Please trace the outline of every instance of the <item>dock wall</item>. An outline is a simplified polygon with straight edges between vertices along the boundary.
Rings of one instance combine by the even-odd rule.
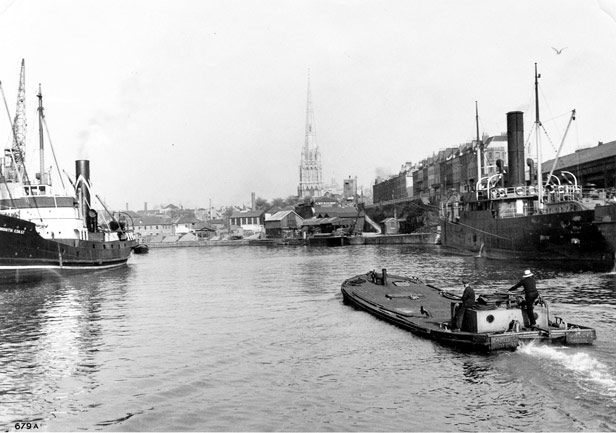
[[[411,234],[385,235],[381,236],[373,236],[365,237],[364,244],[369,245],[398,244],[436,244],[437,233],[413,233]]]
[[[384,235],[370,236],[360,236],[353,238],[352,245],[375,245],[398,244],[436,244],[437,233],[414,233],[412,234]],[[231,246],[276,246],[275,240],[267,240],[253,241],[245,239],[239,240],[198,241],[170,242],[158,242],[148,243],[149,248],[167,248],[190,247],[208,247]]]

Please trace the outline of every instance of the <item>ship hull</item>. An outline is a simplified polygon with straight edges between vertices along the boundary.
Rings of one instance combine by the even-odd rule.
[[[441,227],[441,241],[443,246],[471,254],[488,258],[546,261],[556,263],[571,268],[605,271],[611,270],[614,265],[614,250],[605,239],[594,221],[594,210],[585,210],[509,218],[493,218],[491,211],[483,211],[461,212],[459,221],[444,221]]]
[[[35,225],[31,222],[0,214],[0,283],[18,283],[34,281],[49,277],[119,267],[125,265],[131,253],[133,247],[138,243],[134,240],[123,240],[105,241],[102,232],[99,240],[63,239],[45,239],[38,234]]]
[[[595,223],[608,244],[616,251],[616,204],[610,204],[606,205],[595,206]]]

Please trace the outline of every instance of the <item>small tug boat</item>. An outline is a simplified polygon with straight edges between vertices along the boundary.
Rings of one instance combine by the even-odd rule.
[[[149,252],[149,247],[148,245],[143,243],[139,243],[133,247],[133,253],[136,254],[145,254]]]
[[[505,349],[513,350],[523,343],[533,341],[555,343],[566,345],[592,344],[596,337],[596,331],[592,328],[569,323],[559,317],[550,318],[548,304],[540,298],[534,309],[537,324],[531,328],[525,309],[520,307],[521,297],[512,292],[498,293],[478,296],[476,308],[466,310],[460,331],[452,331],[456,311],[461,297],[425,283],[416,278],[390,275],[383,268],[381,273],[373,271],[348,279],[342,283],[341,291],[345,302],[420,336],[463,349],[486,351]]]

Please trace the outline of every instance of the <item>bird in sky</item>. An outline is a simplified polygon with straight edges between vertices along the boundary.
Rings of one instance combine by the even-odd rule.
[[[563,50],[567,48],[568,47],[564,47],[560,49],[559,49],[552,47],[558,56],[559,55],[563,52]]]

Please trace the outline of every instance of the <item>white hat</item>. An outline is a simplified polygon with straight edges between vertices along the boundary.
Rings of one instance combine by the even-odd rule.
[[[523,278],[525,278],[533,276],[533,273],[529,270],[525,270],[523,276]]]

